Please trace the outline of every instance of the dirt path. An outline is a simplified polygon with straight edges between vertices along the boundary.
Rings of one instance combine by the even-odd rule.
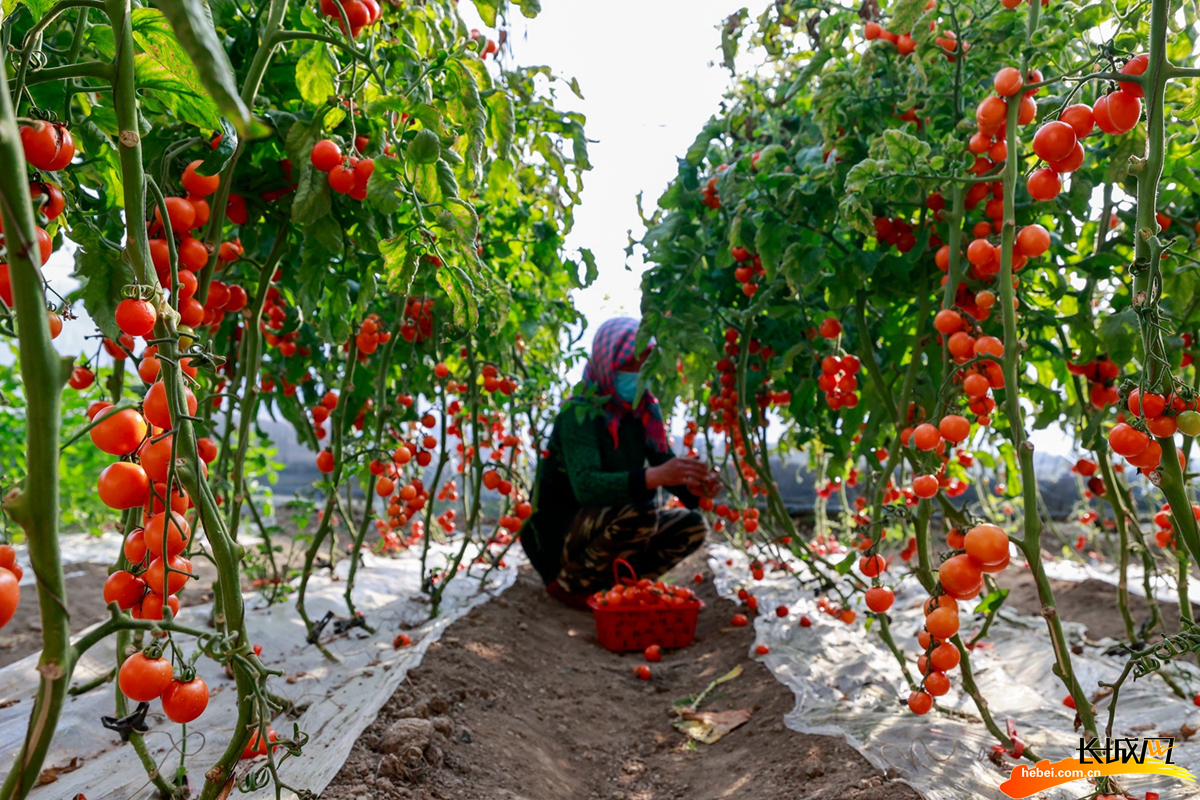
[[[450,627],[355,745],[348,762],[322,797],[331,800],[409,798],[476,800],[710,800],[718,798],[866,800],[917,800],[918,794],[903,784],[890,782],[840,739],[799,734],[785,729],[781,718],[793,707],[793,695],[748,653],[753,641],[753,629],[727,627],[736,607],[718,597],[698,556],[677,571],[682,578],[702,571],[706,580],[696,589],[709,607],[701,613],[695,644],[683,651],[666,654],[647,683],[634,678],[632,668],[645,662],[640,654],[615,655],[598,647],[591,615],[568,609],[549,599],[529,571],[499,599],[482,606]],[[669,712],[673,701],[697,692],[739,664],[745,674],[717,689],[704,704],[703,710],[755,709],[749,722],[712,745],[688,745],[684,736],[672,728]]]

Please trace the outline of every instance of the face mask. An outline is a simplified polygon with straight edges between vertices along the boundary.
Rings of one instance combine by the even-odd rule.
[[[632,404],[637,394],[638,380],[638,373],[634,372],[616,372],[614,380],[614,389],[616,396],[626,403]]]

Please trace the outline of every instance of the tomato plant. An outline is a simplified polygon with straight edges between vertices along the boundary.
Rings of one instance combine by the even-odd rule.
[[[297,609],[324,650],[303,602],[318,550],[344,524],[353,538],[346,619],[369,626],[352,602],[360,549],[419,548],[433,614],[460,567],[481,579],[498,566],[530,509],[528,478],[546,423],[546,399],[559,391],[559,365],[576,357],[566,331],[580,321],[569,294],[596,277],[592,255],[564,247],[588,161],[583,116],[558,110],[547,71],[507,67],[498,41],[465,27],[453,0],[384,7],[370,0],[300,4],[270,0],[252,21],[235,5],[213,8],[195,0],[15,4],[1,22],[8,49],[0,68],[0,171],[21,178],[0,185],[0,334],[14,341],[18,365],[0,377],[20,398],[20,413],[3,412],[4,518],[20,527],[36,575],[43,628],[42,679],[26,741],[0,795],[22,798],[36,782],[79,654],[109,636],[117,645],[115,717],[125,717],[132,703],[160,703],[170,721],[203,726],[209,691],[192,666],[201,656],[221,663],[236,682],[239,699],[235,733],[204,770],[203,798],[222,796],[241,756],[265,756],[270,764],[303,755],[304,733],[281,736],[268,726],[280,708],[266,687],[274,675],[246,634],[242,575],[267,573],[278,587],[289,578],[275,562],[256,478],[269,472],[259,415],[287,418],[320,467],[324,500],[296,588]],[[59,531],[79,520],[81,506],[125,537],[103,591],[111,618],[72,644],[66,622]],[[217,565],[216,632],[188,626],[177,599],[193,578],[196,556]],[[162,796],[183,797],[188,764],[162,775],[135,730],[129,742]],[[77,289],[65,294],[39,270],[57,250],[72,252]],[[21,565],[12,557],[0,566],[0,625],[12,617]],[[96,349],[76,359],[51,343],[64,330],[95,339]],[[247,515],[267,540],[257,552],[247,552],[237,537]],[[353,517],[340,504],[352,481],[361,484],[369,503]],[[255,791],[275,780],[273,765],[245,775],[242,790]],[[503,21],[501,3],[479,2],[476,9],[489,26]],[[60,502],[76,485],[80,471],[88,488],[80,504]],[[485,490],[501,496],[498,515],[483,510]]]
[[[1020,558],[1034,575],[1059,676],[1088,736],[1100,727],[1089,694],[1074,672],[1044,564],[1051,535],[1039,495],[1033,432],[1061,431],[1088,455],[1077,462],[1083,534],[1062,546],[1111,554],[1121,575],[1117,606],[1131,644],[1162,635],[1162,611],[1152,602],[1149,627],[1135,625],[1125,586],[1131,560],[1140,558],[1146,576],[1172,569],[1183,586],[1200,549],[1186,468],[1196,420],[1194,202],[1195,171],[1182,154],[1193,141],[1192,67],[1176,64],[1196,41],[1193,27],[1167,31],[1170,3],[1155,2],[1119,19],[1081,16],[1058,3],[900,1],[883,8],[776,2],[756,20],[735,16],[723,30],[724,62],[736,76],[725,102],[688,149],[639,242],[652,266],[643,281],[644,334],[659,342],[647,368],[670,384],[659,396],[678,401],[690,420],[684,443],[726,470],[730,498],[707,506],[723,533],[752,554],[750,584],[785,551],[828,589],[819,607],[831,617],[853,624],[858,595],[905,673],[909,709],[926,715],[955,683],[972,699],[1002,753],[1035,757],[993,720],[972,676],[969,650],[985,635],[1006,595],[993,576]],[[802,449],[818,483],[814,534],[802,537],[780,495],[771,458]],[[931,600],[914,665],[889,624],[895,570],[914,573]],[[1153,517],[1160,553],[1152,552],[1135,497],[1139,480],[1166,502]],[[774,68],[737,71],[736,58],[748,46]],[[844,512],[831,527],[824,503],[836,494]]]

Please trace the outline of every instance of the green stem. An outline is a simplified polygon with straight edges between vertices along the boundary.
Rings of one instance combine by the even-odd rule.
[[[1023,537],[1016,542],[1024,554],[1035,581],[1055,655],[1054,671],[1067,687],[1075,703],[1077,713],[1085,733],[1093,738],[1096,734],[1095,712],[1089,697],[1080,684],[1072,667],[1071,656],[1057,611],[1053,590],[1044,570],[1041,546],[1042,522],[1038,510],[1038,487],[1033,462],[1034,445],[1027,439],[1020,402],[1018,361],[1022,346],[1016,327],[1015,291],[1013,285],[1013,254],[1016,229],[1015,204],[1019,162],[1018,102],[1008,102],[1006,149],[1012,156],[1005,161],[1003,172],[1004,193],[1003,222],[1001,241],[1000,303],[1003,316],[1004,350],[1002,369],[1005,381],[1004,404],[1013,446],[1018,458],[1022,490],[1024,528]],[[1030,3],[1022,64],[1022,75],[1027,74],[1033,33],[1037,29],[1040,3]]]
[[[39,683],[23,744],[0,790],[2,800],[25,797],[36,784],[53,735],[71,678],[70,632],[59,540],[59,446],[61,394],[72,363],[59,357],[51,342],[41,270],[31,257],[38,252],[35,217],[26,180],[0,180],[0,219],[8,236],[8,259],[13,299],[19,329],[18,348],[26,417],[26,475],[23,484],[10,490],[0,503],[5,513],[22,527],[26,535],[31,568],[36,576],[43,648],[37,667]],[[0,176],[26,176],[26,164],[7,83],[6,66],[0,58]]]

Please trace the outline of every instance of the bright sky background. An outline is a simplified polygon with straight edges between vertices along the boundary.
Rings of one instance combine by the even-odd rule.
[[[648,214],[676,172],[676,162],[715,110],[729,82],[729,72],[720,66],[720,22],[744,6],[756,17],[767,5],[766,0],[609,0],[601,4],[579,0],[543,0],[543,12],[531,21],[514,12],[510,22],[507,59],[521,65],[548,65],[559,76],[577,79],[584,97],[582,102],[565,89],[557,98],[560,107],[585,113],[593,170],[584,177],[583,205],[578,209],[570,246],[591,248],[597,259],[600,275],[594,286],[576,295],[576,303],[593,328],[609,316],[639,316],[641,261],[636,255],[626,264],[625,250],[631,229],[636,239],[642,230],[635,197],[643,192],[643,207]],[[470,23],[496,38],[495,33],[480,26],[471,3],[460,2],[460,11]]]

